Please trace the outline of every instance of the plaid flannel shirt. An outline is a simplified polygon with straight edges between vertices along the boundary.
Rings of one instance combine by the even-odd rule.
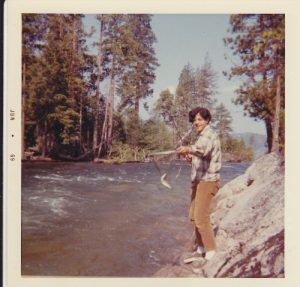
[[[190,145],[190,154],[192,154],[192,163],[191,178],[192,182],[205,181],[215,181],[220,180],[221,160],[221,150],[220,141],[218,136],[214,130],[208,125],[200,132],[200,133],[194,145]]]

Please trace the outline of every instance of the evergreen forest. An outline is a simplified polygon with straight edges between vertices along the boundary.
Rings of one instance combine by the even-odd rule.
[[[150,107],[147,102],[153,95],[153,84],[156,78],[156,70],[160,64],[157,58],[154,47],[157,40],[151,26],[152,14],[101,14],[95,15],[98,27],[97,32],[99,41],[92,44],[96,53],[90,53],[90,40],[97,30],[86,31],[83,22],[85,14],[22,14],[22,159],[52,159],[77,161],[84,160],[98,160],[139,161],[145,159],[150,152],[174,149],[177,143],[190,127],[188,120],[188,111],[197,106],[207,107],[213,115],[212,124],[219,134],[224,154],[239,160],[253,160],[253,150],[242,141],[232,138],[232,116],[218,95],[217,75],[208,56],[203,61],[202,65],[198,66],[188,63],[182,68],[175,92],[166,89],[161,91],[156,102]],[[223,73],[229,80],[237,76],[242,83],[235,95],[235,104],[243,106],[245,115],[264,122],[266,128],[268,152],[284,152],[284,117],[285,63],[284,59],[285,47],[285,15],[275,14],[231,14],[228,35],[224,40],[224,44],[231,49],[234,57],[239,59],[238,64],[233,63],[231,70]],[[141,116],[141,109],[149,110],[150,118],[144,121]]]

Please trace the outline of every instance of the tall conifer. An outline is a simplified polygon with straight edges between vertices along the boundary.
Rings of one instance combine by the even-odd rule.
[[[45,22],[46,17],[42,15],[36,14],[23,14],[22,17],[22,159],[26,158],[25,157],[26,141],[26,129],[31,129],[31,127],[25,125],[30,118],[29,114],[32,112],[26,107],[28,106],[29,98],[32,94],[33,90],[31,83],[32,78],[34,75],[34,68],[37,61],[39,52],[43,49],[43,35],[46,29]]]
[[[237,91],[238,96],[235,100],[235,104],[240,104],[244,106],[244,110],[252,117],[264,120],[266,127],[268,146],[269,151],[278,151],[279,145],[284,143],[284,138],[279,136],[283,134],[281,131],[284,126],[282,120],[284,116],[284,69],[285,63],[284,59],[285,49],[285,19],[284,15],[278,14],[237,14],[230,17],[230,29],[231,35],[225,39],[225,44],[229,46],[242,62],[232,68],[229,77],[237,76],[243,78],[243,83]]]

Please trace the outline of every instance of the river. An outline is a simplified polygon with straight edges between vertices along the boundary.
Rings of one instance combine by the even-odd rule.
[[[169,190],[160,183],[160,175],[153,163],[97,164],[88,162],[82,163],[44,162],[22,162],[22,275],[57,276],[139,277],[150,277],[163,266],[174,261],[177,253],[184,252],[188,242],[190,242],[192,230],[187,216],[190,198],[189,182],[190,166],[184,162],[174,161],[168,173],[169,181],[173,188]],[[224,163],[222,169],[222,185],[244,172],[250,164],[244,163]]]

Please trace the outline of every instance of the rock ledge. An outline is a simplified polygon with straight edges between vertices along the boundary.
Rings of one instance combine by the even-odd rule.
[[[273,278],[284,277],[284,164],[277,154],[271,153],[258,159],[249,167],[245,173],[223,186],[216,196],[212,209],[212,219],[216,232],[216,241],[218,248],[218,253],[213,259],[202,266],[198,266],[196,262],[185,266],[182,259],[186,254],[179,254],[174,260],[174,264],[169,264],[157,272],[153,277],[224,277]]]

